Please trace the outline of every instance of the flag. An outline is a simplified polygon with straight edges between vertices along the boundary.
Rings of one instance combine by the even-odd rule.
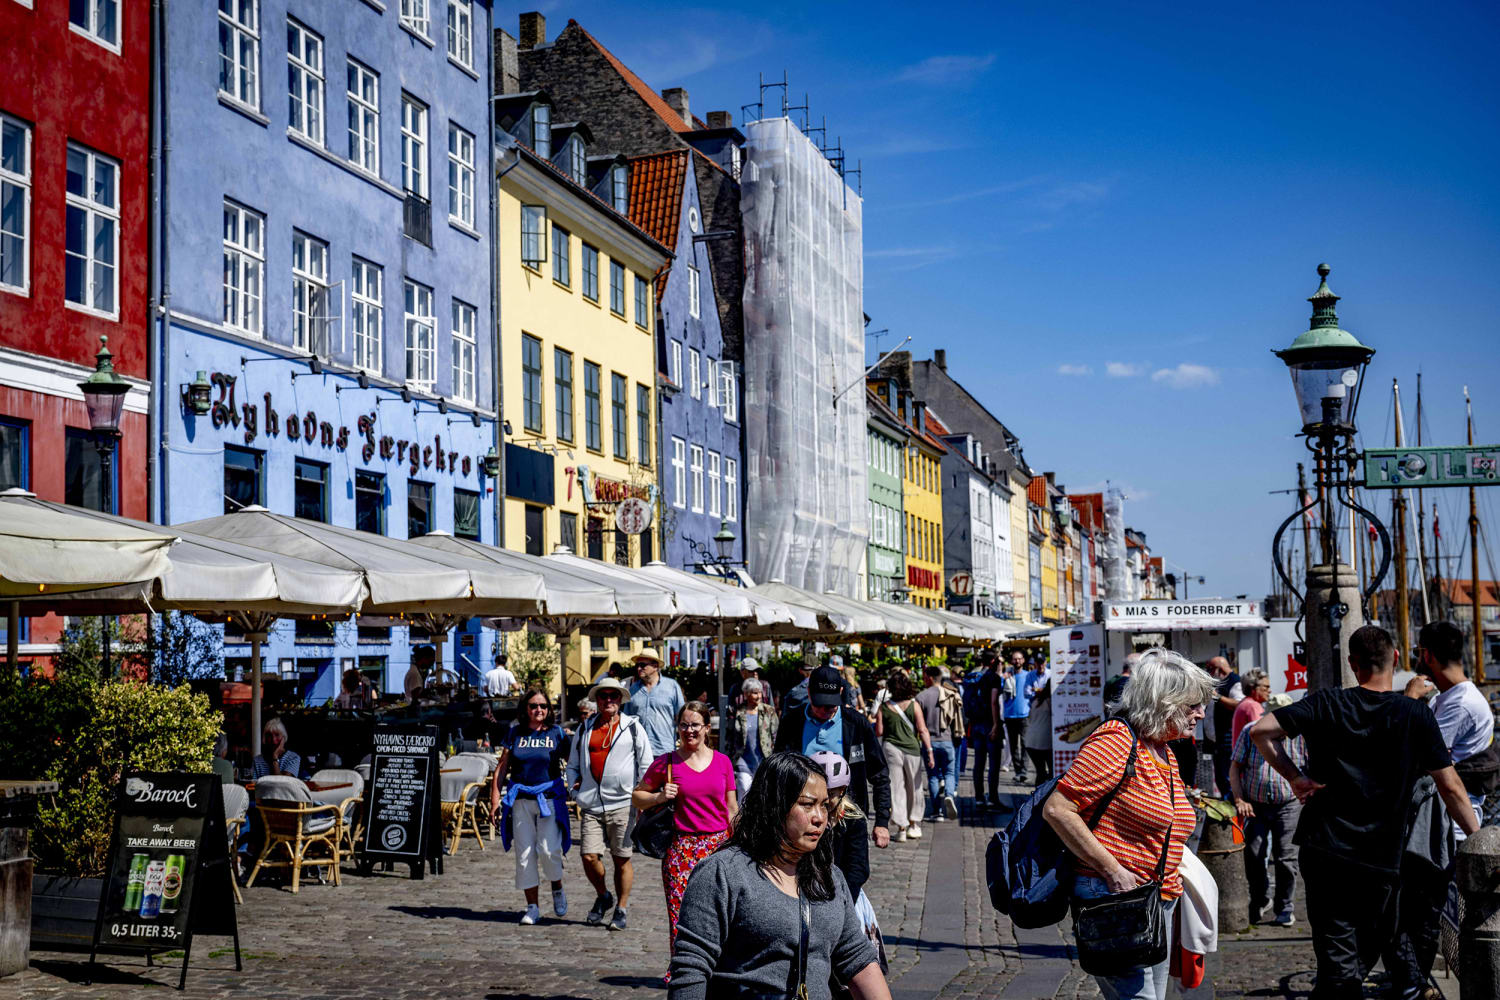
[[[1369,539],[1374,542],[1378,537],[1378,532],[1373,523],[1367,522],[1367,531]]]
[[[1303,513],[1304,520],[1309,527],[1316,527],[1316,522],[1315,507],[1313,504],[1312,497],[1304,490],[1300,495],[1301,503],[1306,509]]]
[[[1434,506],[1433,521],[1433,535],[1435,540],[1440,540],[1441,538],[1437,509]]]

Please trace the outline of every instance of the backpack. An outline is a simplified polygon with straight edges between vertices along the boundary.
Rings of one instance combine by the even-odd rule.
[[[964,736],[965,715],[961,705],[961,700],[957,694],[949,689],[940,685],[940,693],[938,702],[939,718],[942,727],[954,735],[955,740]]]
[[[986,850],[986,877],[992,905],[1000,912],[1009,916],[1016,927],[1030,929],[1054,925],[1067,915],[1072,894],[1072,856],[1043,815],[1043,807],[1060,779],[1054,777],[1039,787],[1020,806],[1005,828],[995,833]],[[1121,779],[1099,802],[1087,824],[1092,832],[1115,796],[1135,774],[1137,755],[1136,736],[1131,728],[1132,744]]]
[[[1455,762],[1454,767],[1468,794],[1481,796],[1493,793],[1500,787],[1500,749],[1493,740],[1486,749],[1463,760]]]

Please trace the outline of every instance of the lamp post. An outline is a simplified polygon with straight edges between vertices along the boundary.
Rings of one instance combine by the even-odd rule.
[[[1273,541],[1273,564],[1290,592],[1297,591],[1280,559],[1280,540],[1288,527],[1315,506],[1319,507],[1321,560],[1307,572],[1302,612],[1309,622],[1307,650],[1308,691],[1355,684],[1345,653],[1347,636],[1364,624],[1362,606],[1378,587],[1391,561],[1390,539],[1382,521],[1353,500],[1354,473],[1361,455],[1354,449],[1355,418],[1366,367],[1375,351],[1339,327],[1335,307],[1339,299],[1327,286],[1328,265],[1318,265],[1319,288],[1309,300],[1314,307],[1308,330],[1275,354],[1289,367],[1306,445],[1315,457],[1316,494],[1279,526]],[[1382,544],[1382,559],[1360,600],[1358,579],[1352,567],[1342,561],[1336,527],[1339,505],[1363,516],[1376,529]]]
[[[113,514],[113,454],[120,438],[119,426],[125,398],[129,391],[129,383],[114,371],[112,355],[107,346],[108,336],[101,336],[95,370],[80,385],[99,457],[101,474],[100,491],[100,510]],[[102,670],[106,676],[110,673],[110,649],[109,620],[107,616],[101,618]]]

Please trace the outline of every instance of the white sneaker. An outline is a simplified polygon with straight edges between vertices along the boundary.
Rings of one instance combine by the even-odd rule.
[[[553,911],[556,917],[563,917],[566,915],[568,907],[564,889],[557,889],[552,892]]]
[[[907,830],[908,837],[913,840],[922,838],[922,831],[920,825],[914,823],[909,826]]]
[[[908,834],[907,829],[903,828],[898,830],[893,839],[899,843],[905,843],[908,839]]]
[[[941,815],[951,820],[957,818],[958,814],[958,808],[953,796],[949,795],[943,797],[941,805]]]
[[[537,904],[528,904],[525,913],[520,919],[520,924],[525,925],[535,925],[539,919],[539,908]]]

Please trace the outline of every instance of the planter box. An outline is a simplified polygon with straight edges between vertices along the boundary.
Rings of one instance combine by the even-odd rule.
[[[91,945],[104,880],[96,878],[73,878],[41,874],[35,874],[32,881],[31,911],[31,947],[35,950],[88,950]]]

